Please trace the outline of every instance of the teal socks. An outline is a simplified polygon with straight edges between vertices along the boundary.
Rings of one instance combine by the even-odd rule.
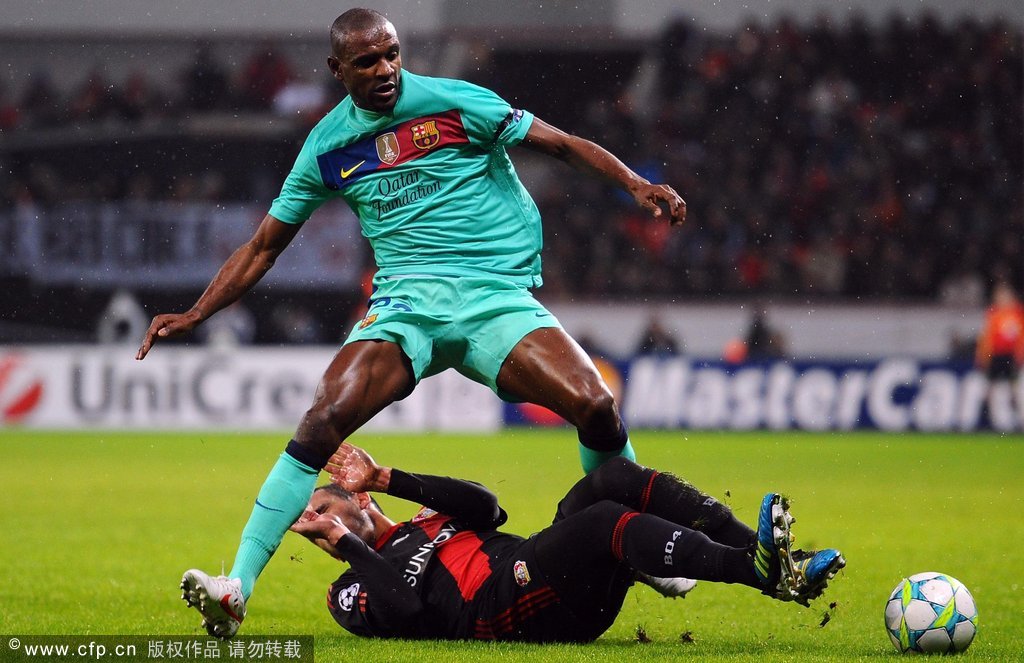
[[[624,446],[617,451],[597,451],[584,446],[581,442],[579,445],[579,451],[581,463],[585,473],[590,473],[606,461],[617,456],[622,456],[632,461],[636,459],[635,453],[627,437],[627,439]]]
[[[282,453],[268,475],[258,494],[252,513],[242,532],[241,541],[231,570],[227,577],[240,579],[244,596],[247,600],[252,592],[256,580],[278,547],[286,531],[298,518],[306,507],[314,489],[319,472],[286,453]]]

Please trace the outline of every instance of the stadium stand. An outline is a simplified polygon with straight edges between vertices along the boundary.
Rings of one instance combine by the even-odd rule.
[[[789,298],[855,301],[948,301],[980,306],[987,286],[1001,279],[1024,285],[1024,239],[1022,95],[1022,27],[997,20],[965,19],[948,24],[927,15],[872,24],[861,21],[751,24],[727,34],[702,31],[687,22],[670,23],[656,40],[615,42],[559,61],[557,96],[511,44],[485,49],[464,73],[568,130],[597,139],[640,172],[671,183],[688,200],[690,221],[680,232],[650,222],[625,199],[561,168],[524,159],[520,165],[545,218],[545,298]],[[21,90],[0,88],[0,257],[15,255],[19,220],[78,201],[265,205],[274,196],[305,131],[342,93],[333,81],[313,78],[287,56],[287,46],[267,42],[243,57],[227,58],[206,43],[171,85],[155,83],[141,70],[111,81],[101,67],[68,91],[43,74]],[[71,288],[35,283],[16,259],[0,260],[0,282],[22,325],[18,334],[0,325],[0,340],[27,340],[61,318],[67,328],[91,329],[112,288],[84,283]],[[354,282],[334,309],[315,303],[323,324],[335,325],[361,297]],[[316,303],[317,293],[281,292],[252,303],[257,311],[290,296]],[[148,304],[181,298],[158,288],[138,294]],[[416,70],[436,74],[442,64],[423,57]],[[48,301],[57,295],[73,312],[54,312]],[[260,329],[257,340],[277,340],[269,329]]]

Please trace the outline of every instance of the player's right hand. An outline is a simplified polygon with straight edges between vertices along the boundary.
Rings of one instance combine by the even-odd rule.
[[[147,355],[155,341],[159,338],[164,338],[189,332],[201,322],[201,317],[198,311],[193,309],[185,313],[179,314],[162,314],[154,317],[146,333],[141,346],[136,355],[136,360],[142,360]]]
[[[362,492],[369,491],[386,492],[390,471],[377,464],[371,456],[363,449],[347,442],[343,442],[329,460],[327,465],[324,469],[332,476],[332,482],[340,487],[351,492]]]

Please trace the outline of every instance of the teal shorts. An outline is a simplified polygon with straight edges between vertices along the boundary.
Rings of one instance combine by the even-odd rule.
[[[507,401],[510,397],[499,390],[496,383],[497,376],[508,354],[526,335],[539,328],[562,328],[557,319],[535,299],[527,288],[499,279],[476,277],[455,277],[413,276],[384,281],[373,294],[366,315],[351,331],[344,344],[368,340],[383,340],[397,343],[410,360],[417,381],[451,368],[471,379],[487,386]]]

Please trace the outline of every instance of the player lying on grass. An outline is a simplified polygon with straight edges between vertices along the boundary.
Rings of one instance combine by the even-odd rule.
[[[579,481],[559,503],[553,524],[528,539],[495,530],[507,520],[493,493],[477,483],[452,478],[414,474],[378,465],[364,450],[345,443],[330,460],[332,483],[316,489],[305,512],[291,528],[350,566],[330,587],[327,605],[340,626],[359,636],[440,639],[494,639],[533,642],[584,642],[594,640],[612,625],[637,574],[745,584],[779,600],[808,604],[846,562],[837,549],[808,552],[790,549],[792,517],[786,499],[775,493],[766,494],[760,506],[757,532],[736,519],[729,508],[676,477],[645,468],[622,457],[612,459]],[[183,598],[202,612],[207,630],[215,634],[238,630],[230,607],[222,609],[221,581],[194,570],[186,573]],[[381,492],[423,505],[411,521],[396,523],[383,514],[368,493]]]

